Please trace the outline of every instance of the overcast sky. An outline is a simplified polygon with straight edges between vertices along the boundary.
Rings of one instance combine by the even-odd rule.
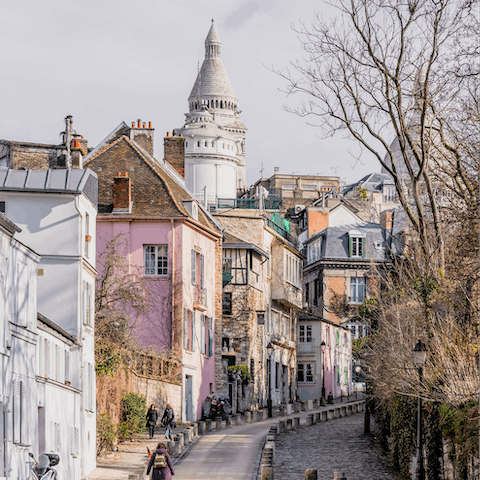
[[[279,89],[286,86],[284,81],[265,67],[273,65],[279,69],[303,55],[299,41],[290,26],[302,20],[309,22],[316,11],[335,16],[336,11],[318,0],[235,0],[135,0],[29,0],[20,2],[2,2],[0,6],[0,55],[1,63],[0,86],[0,138],[46,143],[59,143],[65,115],[73,115],[74,129],[88,139],[90,146],[94,147],[123,120],[128,123],[139,118],[153,123],[156,138],[155,156],[162,159],[165,133],[183,125],[184,113],[188,111],[187,99],[196,77],[198,63],[204,59],[204,42],[213,17],[222,42],[222,58],[239,101],[243,120],[247,127],[247,171],[249,184],[258,179],[263,161],[264,176],[271,176],[276,165],[282,173],[338,175],[345,181],[351,182],[372,171],[380,171],[376,161],[366,153],[357,161],[358,149],[354,143],[341,137],[325,140],[320,139],[318,131],[303,119],[285,111],[284,105],[295,106],[301,98],[287,97]]]

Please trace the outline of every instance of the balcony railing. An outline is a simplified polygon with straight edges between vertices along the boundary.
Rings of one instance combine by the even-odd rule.
[[[300,354],[307,354],[314,353],[314,346],[315,348],[313,338],[311,342],[298,342],[297,345],[297,353]]]
[[[194,285],[194,308],[201,310],[206,310],[207,306],[207,289],[202,287],[198,285]]]

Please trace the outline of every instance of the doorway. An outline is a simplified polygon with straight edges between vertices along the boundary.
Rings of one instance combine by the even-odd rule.
[[[283,405],[288,403],[289,396],[289,392],[288,371],[288,367],[283,365],[282,368],[282,401]]]
[[[193,422],[195,421],[193,413],[193,375],[186,375],[185,378],[185,416],[187,422]]]

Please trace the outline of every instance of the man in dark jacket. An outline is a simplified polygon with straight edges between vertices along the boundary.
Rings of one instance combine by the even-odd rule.
[[[151,457],[148,465],[146,474],[148,476],[153,467],[153,472],[151,480],[172,480],[172,476],[175,475],[172,464],[171,459],[167,452],[165,444],[159,443],[156,450],[153,453]],[[162,468],[154,468],[154,466],[156,455],[164,455],[167,465]]]
[[[155,405],[152,404],[146,415],[146,425],[149,429],[150,440],[154,437],[154,429],[156,425],[158,418],[159,415]]]

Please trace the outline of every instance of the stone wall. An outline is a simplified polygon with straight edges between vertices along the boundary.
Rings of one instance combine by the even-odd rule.
[[[171,404],[177,418],[181,419],[181,384],[171,382],[167,382],[157,379],[139,375],[124,365],[118,369],[113,377],[107,376],[96,376],[96,385],[97,415],[104,413],[108,413],[117,426],[121,420],[121,400],[124,392],[141,394],[145,396],[148,407],[152,403],[156,405],[161,414],[167,402]]]

